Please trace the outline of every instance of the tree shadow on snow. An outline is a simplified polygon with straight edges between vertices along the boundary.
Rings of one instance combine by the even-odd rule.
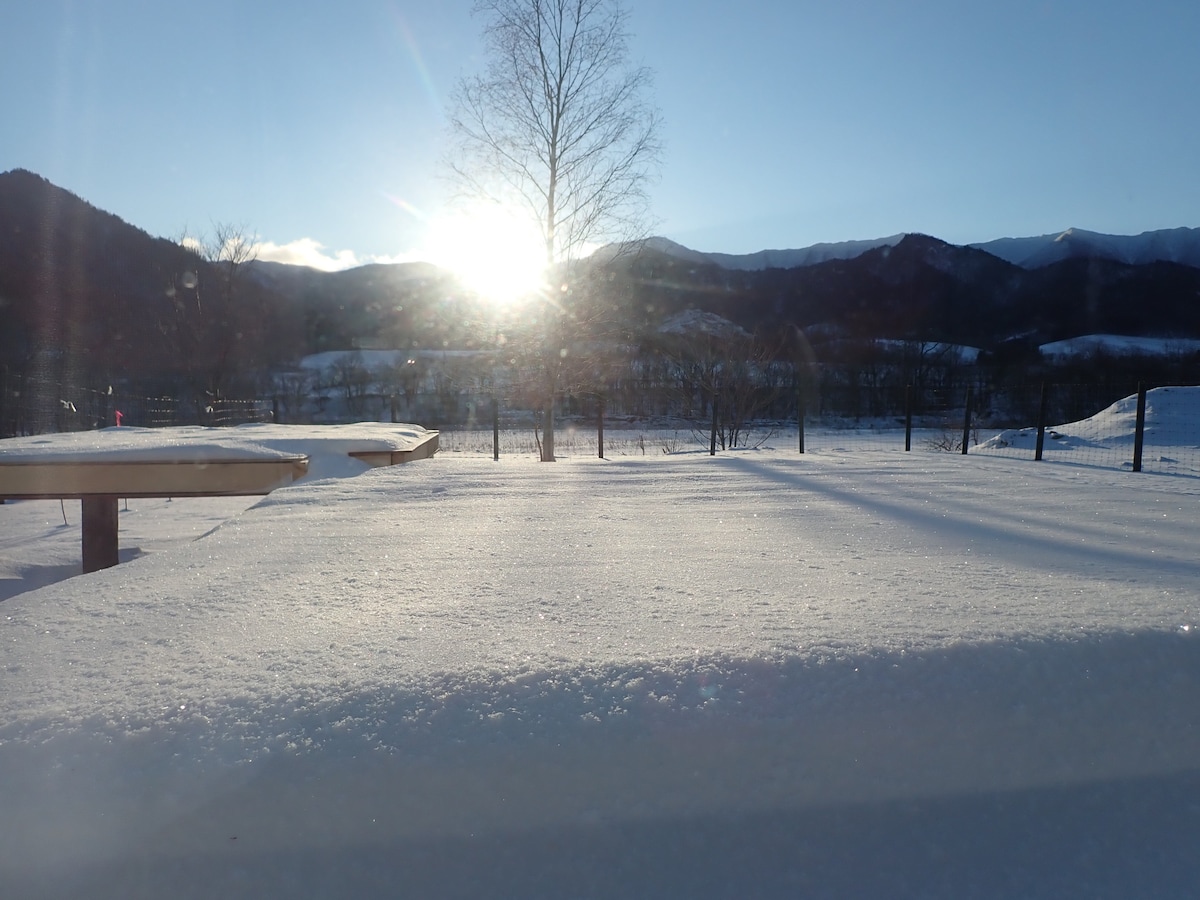
[[[656,897],[1192,897],[1200,870],[1200,703],[1200,646],[1191,630],[841,655],[833,652],[771,660],[718,657],[469,677],[453,674],[431,683],[276,699],[272,705],[232,700],[207,712],[204,725],[165,722],[129,738],[107,723],[83,742],[66,736],[20,758],[0,739],[0,766],[12,788],[0,839],[10,856],[0,864],[6,897]],[[66,828],[37,821],[51,808],[75,829],[71,843],[46,840]],[[235,745],[264,747],[250,762],[214,759]],[[79,844],[125,828],[129,833],[88,855]],[[121,807],[156,812],[141,824],[121,821]],[[71,806],[87,790],[90,805],[112,796],[106,810]],[[119,807],[133,792],[146,795],[142,806]]]
[[[208,898],[315,897],[508,898],[557,900],[561,898],[795,898],[799,897],[1064,898],[1193,898],[1200,865],[1195,849],[1200,835],[1200,772],[1164,777],[1126,780],[1081,786],[726,816],[708,814],[661,820],[571,825],[505,834],[414,838],[391,843],[328,848],[307,847],[258,853],[231,838],[214,850],[185,858],[132,860],[90,868],[59,884],[59,896]],[[28,887],[55,890],[44,881]]]
[[[1049,557],[1056,560],[1069,559],[1082,566],[1119,564],[1152,565],[1156,570],[1200,577],[1200,562],[1193,558],[1179,559],[1152,557],[1137,548],[1089,541],[1092,531],[1088,522],[1053,520],[1054,533],[1025,526],[1021,514],[1006,511],[1002,501],[989,501],[983,515],[967,515],[965,504],[958,502],[954,511],[939,506],[926,506],[919,502],[905,502],[897,496],[885,497],[844,488],[807,470],[781,467],[777,461],[765,461],[744,456],[731,455],[720,460],[721,464],[800,491],[809,496],[824,497],[851,507],[861,507],[892,520],[905,523],[913,528],[932,532],[970,534],[985,540],[988,554],[1008,557],[1027,565],[1035,565],[1037,560]]]

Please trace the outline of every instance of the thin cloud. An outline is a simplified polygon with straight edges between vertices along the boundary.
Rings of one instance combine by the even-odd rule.
[[[311,238],[301,238],[283,245],[268,241],[261,242],[256,245],[258,259],[262,260],[314,268],[325,271],[335,271],[354,267],[362,264],[353,251],[343,250],[332,253],[328,252],[323,244]]]
[[[323,271],[338,271],[372,263],[391,264],[417,261],[417,256],[410,254],[359,257],[353,250],[328,251],[324,245],[315,239],[305,237],[283,244],[265,241],[256,244],[257,258],[261,260],[314,268]]]
[[[416,252],[405,253],[390,255],[377,255],[364,258],[363,264],[401,264],[417,262],[428,262],[428,257]]]

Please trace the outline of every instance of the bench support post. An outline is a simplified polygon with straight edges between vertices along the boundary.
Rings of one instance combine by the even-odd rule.
[[[89,495],[82,498],[82,543],[83,573],[89,573],[117,565],[119,561],[118,546],[118,498],[114,495]]]

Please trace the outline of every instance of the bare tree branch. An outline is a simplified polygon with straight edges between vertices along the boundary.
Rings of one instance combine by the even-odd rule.
[[[456,141],[451,166],[467,193],[503,202],[518,196],[540,228],[548,266],[572,262],[586,245],[602,240],[627,240],[633,238],[648,209],[647,183],[660,161],[659,114],[644,100],[653,80],[649,69],[628,64],[627,13],[616,0],[478,0],[473,11],[485,19],[484,40],[489,59],[485,73],[463,79],[454,95],[451,128]]]

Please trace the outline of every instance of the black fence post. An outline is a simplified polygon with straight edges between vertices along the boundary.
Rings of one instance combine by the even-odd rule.
[[[717,435],[718,419],[718,402],[714,392],[712,403],[712,421],[710,435],[710,456],[715,456]]]
[[[1037,434],[1035,450],[1035,461],[1041,461],[1043,458],[1044,442],[1048,404],[1048,387],[1046,382],[1042,382],[1038,417]]]
[[[973,408],[974,394],[973,387],[969,387],[967,393],[965,407],[964,422],[961,452],[962,455],[967,455],[969,443]]]
[[[912,423],[912,384],[907,384],[905,390],[905,452],[911,452]]]
[[[492,410],[493,440],[493,455],[494,461],[499,461],[499,424],[498,401],[497,397],[493,395],[491,404]]]
[[[599,395],[597,403],[598,453],[598,458],[603,459],[605,455],[604,444],[604,423],[605,403],[603,395]]]
[[[798,387],[797,394],[798,441],[798,451],[801,455],[805,453],[805,429],[806,407],[804,384],[804,378],[798,375],[797,382]]]
[[[1142,471],[1147,394],[1145,386],[1139,382],[1138,389],[1133,462],[1132,471],[1137,472]]]

